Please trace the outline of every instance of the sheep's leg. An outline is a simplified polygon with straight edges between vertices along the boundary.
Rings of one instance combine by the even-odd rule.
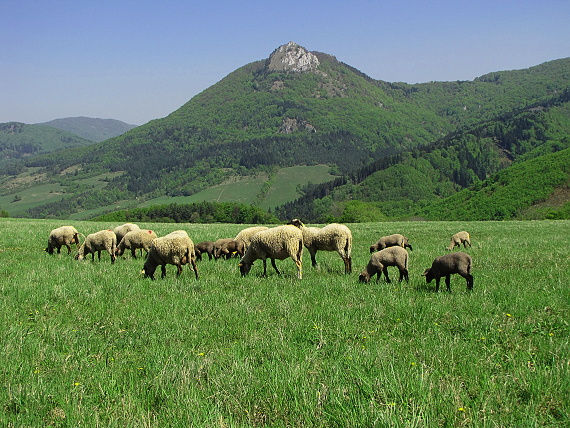
[[[131,253],[132,257],[136,259],[136,248],[132,247],[131,248]],[[141,254],[142,256],[142,253]]]
[[[312,265],[315,269],[317,267],[316,256],[317,251],[313,249],[309,249],[310,256],[311,258]]]
[[[297,267],[297,275],[298,279],[302,279],[302,262],[299,260],[295,260],[295,263]]]
[[[265,277],[267,276],[266,269],[266,259],[263,259],[263,276]]]
[[[161,278],[165,278],[166,276],[166,265],[164,264],[162,265],[161,266]]]
[[[349,274],[352,273],[351,259],[350,257],[342,256],[345,266],[345,274]]]
[[[66,244],[65,244],[68,249],[68,254],[72,253],[71,252],[71,248],[70,245]]]
[[[110,255],[112,265],[113,263],[114,265],[114,263],[116,259],[115,253],[114,249],[109,249],[108,252]]]
[[[440,277],[436,277],[435,279],[436,283],[435,291],[437,292],[439,291],[440,281]]]
[[[399,277],[399,282],[402,282],[405,276],[406,280],[408,280],[408,275],[407,270],[399,268],[400,278]]]
[[[391,281],[388,275],[388,272],[387,267],[383,267],[382,272],[383,272],[387,283],[391,283]]]
[[[190,261],[191,267],[194,271],[196,279],[198,279],[199,275],[198,274],[197,267],[196,263],[194,259],[191,259]]]
[[[271,258],[271,263],[274,269],[278,275],[282,275],[281,274],[276,265],[275,260],[276,259]]]
[[[445,278],[446,288],[448,292],[451,292],[450,283],[450,276],[452,275],[448,274],[447,274]]]
[[[466,275],[461,275],[466,279],[467,283],[467,290],[469,290],[469,291],[473,289],[473,285],[474,281],[473,276],[470,274],[464,274]]]

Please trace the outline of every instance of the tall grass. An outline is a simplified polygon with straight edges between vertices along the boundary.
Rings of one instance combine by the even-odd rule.
[[[0,220],[0,321],[2,326],[0,364],[0,423],[4,426],[103,426],[107,427],[176,426],[224,427],[453,426],[568,426],[570,386],[570,291],[570,262],[568,244],[570,222],[418,222],[353,224],[353,274],[345,277],[343,263],[337,254],[318,252],[319,270],[312,269],[306,252],[302,281],[295,278],[296,268],[291,260],[277,262],[283,274],[280,278],[268,266],[268,278],[261,278],[262,264],[257,262],[247,278],[240,278],[236,260],[199,262],[199,281],[187,267],[178,279],[171,265],[165,279],[150,280],[141,278],[142,259],[120,258],[113,266],[104,254],[101,262],[80,262],[65,254],[51,256],[43,252],[49,231],[63,222],[42,220],[4,219]],[[400,231],[412,242],[409,283],[358,283],[358,275],[369,259],[368,247],[380,236]],[[474,258],[474,292],[468,293],[463,278],[452,277],[452,293],[432,291],[420,275],[435,257],[444,253],[451,234],[463,229],[471,232],[473,247],[465,250]],[[242,225],[142,224],[161,235],[178,228],[186,229],[195,242],[235,236]],[[74,225],[85,234],[116,225],[77,221]]]

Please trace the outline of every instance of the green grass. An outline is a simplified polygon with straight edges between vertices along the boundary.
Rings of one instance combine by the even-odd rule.
[[[306,251],[302,281],[295,278],[296,270],[291,260],[276,262],[284,274],[279,278],[269,266],[267,278],[261,278],[262,263],[255,263],[248,278],[240,278],[236,260],[198,262],[199,281],[187,267],[179,279],[170,265],[165,279],[153,281],[140,278],[142,260],[125,259],[78,262],[66,254],[50,256],[43,251],[49,230],[66,222],[42,220],[0,219],[0,320],[2,328],[0,363],[0,426],[210,427],[469,426],[569,426],[570,315],[568,221],[516,222],[417,222],[352,224],[354,274],[345,277],[341,259],[334,253],[318,252],[319,270],[312,268]],[[398,232],[408,235],[415,251],[410,252],[410,283],[358,283],[358,274],[369,259],[368,247],[380,236]],[[470,231],[473,247],[466,250],[474,258],[474,291],[468,294],[463,278],[452,277],[452,293],[432,291],[420,275],[445,248],[451,234],[464,229]],[[186,229],[195,242],[234,236],[244,225],[143,224],[161,235],[178,228]],[[73,222],[84,235],[115,224]]]

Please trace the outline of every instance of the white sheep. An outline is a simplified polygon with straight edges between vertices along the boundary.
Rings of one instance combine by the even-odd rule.
[[[461,231],[453,235],[451,238],[449,246],[445,249],[449,250],[453,250],[456,246],[460,247],[462,243],[465,249],[468,244],[470,248],[471,246],[470,237],[469,233],[465,231]]]
[[[393,235],[384,236],[380,238],[377,242],[370,247],[370,253],[382,250],[388,247],[397,246],[404,248],[410,248],[412,251],[412,247],[409,243],[408,238],[400,234],[391,234]]]
[[[352,247],[352,235],[350,229],[345,225],[334,223],[328,225],[322,228],[312,227],[306,227],[299,219],[293,219],[289,224],[296,226],[302,231],[303,237],[304,245],[309,251],[313,268],[317,266],[316,257],[317,250],[326,251],[335,251],[339,254],[343,261],[345,266],[345,273],[352,273],[352,267],[351,253]]]
[[[297,278],[302,279],[302,265],[303,237],[302,233],[297,227],[289,225],[285,225],[258,232],[253,236],[247,249],[239,264],[241,275],[246,276],[249,272],[254,261],[261,259],[263,262],[263,276],[267,276],[266,267],[266,259],[270,258],[273,267],[279,276],[280,273],[275,264],[275,259],[284,260],[291,257],[297,267]]]
[[[75,259],[83,260],[85,256],[92,254],[92,259],[94,262],[95,253],[98,252],[98,259],[101,260],[101,251],[106,250],[110,255],[111,259],[111,263],[114,263],[116,258],[116,248],[117,242],[115,233],[111,230],[102,230],[88,235],[79,249]]]
[[[117,242],[120,242],[122,239],[128,232],[136,230],[140,230],[140,228],[138,225],[131,223],[125,223],[125,224],[115,227],[114,230],[113,230],[117,237]]]
[[[436,280],[436,293],[439,289],[440,278],[444,276],[447,289],[450,293],[450,278],[451,274],[458,274],[466,279],[467,285],[467,290],[472,290],[474,280],[471,274],[472,262],[472,257],[463,252],[454,252],[438,257],[434,260],[431,267],[425,270],[425,271],[422,275],[426,277],[426,282],[429,283],[434,279]]]
[[[408,275],[408,252],[403,248],[399,246],[392,246],[376,252],[371,255],[369,263],[359,276],[359,280],[362,282],[369,282],[372,276],[377,275],[377,281],[379,281],[383,272],[387,283],[391,283],[388,272],[387,266],[395,266],[399,269],[400,276],[399,280],[400,282],[404,279],[409,280]]]
[[[250,227],[242,230],[235,236],[234,240],[238,241],[239,240],[243,241],[244,243],[244,251],[248,249],[247,248],[250,242],[252,237],[258,232],[263,231],[269,229],[269,227],[263,226],[253,226],[255,227]]]
[[[148,254],[152,240],[158,237],[155,232],[151,230],[143,229],[135,230],[126,233],[119,243],[117,247],[117,255],[122,256],[126,250],[130,250],[133,258],[136,258],[136,249],[141,249],[141,255],[143,250]]]
[[[182,230],[179,230],[153,240],[150,247],[142,272],[145,277],[149,277],[154,280],[154,273],[157,267],[161,265],[161,276],[163,279],[166,275],[166,264],[177,265],[177,278],[182,272],[182,266],[189,263],[194,271],[196,279],[198,279],[198,272],[196,266],[194,244],[186,232]]]
[[[63,246],[67,246],[69,255],[71,253],[71,249],[70,245],[75,244],[79,247],[79,232],[72,226],[62,226],[53,230],[49,233],[47,248],[44,250],[50,254],[53,254],[55,248],[60,255],[61,247]]]

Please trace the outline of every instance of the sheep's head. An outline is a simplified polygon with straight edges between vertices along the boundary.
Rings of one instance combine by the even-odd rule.
[[[254,263],[248,263],[241,261],[238,265],[240,269],[241,275],[243,277],[245,277],[249,272],[250,271],[253,264]]]
[[[152,281],[153,279],[154,281],[154,273],[156,269],[156,267],[147,266],[146,264],[145,264],[141,272],[142,275],[143,273],[143,277],[146,278],[150,277]]]
[[[427,284],[428,283],[430,283],[435,277],[431,269],[432,268],[427,268],[422,275],[423,276],[425,276]]]
[[[304,224],[298,219],[293,219],[288,223],[286,224],[291,225],[298,227],[299,228],[304,227]]]
[[[370,276],[367,271],[363,271],[359,276],[359,281],[364,283],[368,283],[370,280]]]
[[[370,246],[370,253],[373,253],[378,250],[378,248],[377,244],[373,244],[375,245]]]

